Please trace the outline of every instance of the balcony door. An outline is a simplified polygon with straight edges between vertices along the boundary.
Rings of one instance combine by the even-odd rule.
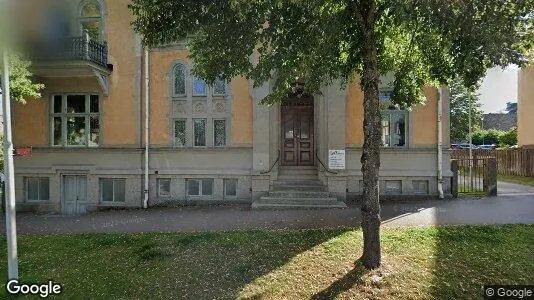
[[[310,166],[314,165],[314,113],[313,102],[310,104],[286,106],[282,106],[281,113],[282,111],[282,156],[282,165],[289,166]]]

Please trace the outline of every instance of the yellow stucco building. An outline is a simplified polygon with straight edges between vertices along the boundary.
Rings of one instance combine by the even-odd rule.
[[[127,6],[130,0],[100,0],[64,1],[38,0],[33,5],[48,6],[55,2],[62,9],[38,10],[46,15],[32,19],[43,26],[29,26],[39,38],[39,46],[32,70],[45,86],[41,99],[15,105],[13,121],[15,147],[33,147],[32,156],[16,158],[16,194],[19,207],[78,214],[108,206],[135,207],[164,203],[252,203],[254,207],[274,205],[297,206],[304,203],[311,207],[343,207],[347,201],[356,201],[361,193],[362,176],[360,159],[363,141],[363,94],[357,82],[344,86],[336,82],[323,88],[318,95],[289,95],[286,104],[267,107],[259,103],[271,91],[269,82],[256,89],[246,78],[235,78],[229,82],[217,81],[211,86],[190,74],[193,63],[189,58],[185,41],[150,50],[146,60],[139,36],[130,27],[133,17]],[[446,195],[450,193],[449,138],[449,97],[447,88],[424,87],[426,103],[408,112],[389,104],[392,76],[383,76],[379,95],[384,105],[382,126],[381,193],[392,198],[419,197],[437,197],[440,182]],[[442,127],[443,156],[443,179],[438,177],[438,125]],[[442,117],[438,119],[438,104],[441,104]]]

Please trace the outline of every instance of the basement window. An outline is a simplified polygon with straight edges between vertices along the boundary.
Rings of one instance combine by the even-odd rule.
[[[100,180],[101,202],[125,202],[126,180],[121,178],[101,178]]]
[[[213,194],[213,179],[187,179],[187,195],[190,196],[212,196]]]
[[[171,179],[169,178],[160,178],[158,179],[157,180],[158,192],[158,196],[161,197],[170,197],[171,193]]]
[[[27,177],[25,181],[25,188],[26,200],[31,201],[49,201],[49,177]]]
[[[230,198],[235,198],[237,195],[237,188],[238,180],[236,179],[224,179],[224,193],[225,197]]]

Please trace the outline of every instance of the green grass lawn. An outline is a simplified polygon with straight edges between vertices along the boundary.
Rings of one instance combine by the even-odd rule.
[[[325,299],[336,297],[344,299],[482,299],[482,284],[534,284],[534,226],[522,225],[501,226],[461,226],[418,228],[382,228],[383,265],[379,270],[365,271],[357,261],[362,251],[362,233],[360,229],[349,230],[261,231],[187,234],[182,233],[140,234],[98,234],[42,236],[19,236],[20,277],[23,282],[45,282],[50,279],[63,284],[63,293],[60,298],[136,299],[141,298],[192,299]],[[6,242],[4,236],[0,240],[0,266],[6,266]],[[0,276],[6,279],[6,268],[0,268]],[[4,286],[0,292],[0,299],[6,298]]]
[[[534,186],[534,177],[528,177],[509,175],[501,175],[499,174],[498,176],[498,180],[506,182],[515,183],[525,185]]]

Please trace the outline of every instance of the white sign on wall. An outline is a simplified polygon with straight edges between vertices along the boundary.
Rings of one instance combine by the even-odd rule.
[[[338,170],[344,170],[345,168],[345,150],[329,150],[329,159],[328,161],[329,169]]]

